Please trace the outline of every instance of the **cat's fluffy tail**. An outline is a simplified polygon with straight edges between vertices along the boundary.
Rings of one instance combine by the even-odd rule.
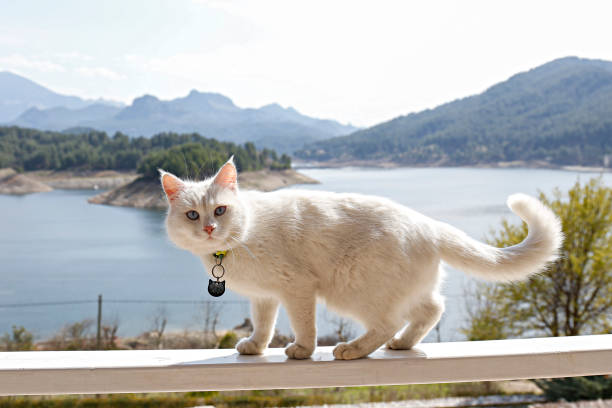
[[[511,210],[526,222],[528,226],[528,234],[524,241],[516,245],[505,248],[497,248],[474,240],[461,231],[447,224],[441,224],[438,246],[442,259],[452,266],[478,277],[493,281],[508,281],[524,279],[531,274],[541,271],[548,263],[556,259],[563,239],[560,222],[553,212],[536,199],[524,194],[515,194],[508,197],[507,204]]]

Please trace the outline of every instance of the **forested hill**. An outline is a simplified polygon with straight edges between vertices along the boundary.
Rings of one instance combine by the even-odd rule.
[[[346,162],[354,161],[371,162],[392,162],[402,165],[471,165],[515,161],[544,162],[556,165],[584,165],[601,166],[604,162],[604,155],[612,153],[612,62],[569,57],[556,60],[512,77],[506,81],[493,86],[481,94],[450,102],[434,109],[399,117],[385,123],[344,136],[311,144],[296,153],[297,157],[308,160]]]
[[[251,171],[265,169],[277,170],[290,169],[292,160],[284,154],[278,158],[276,151],[268,149],[257,150],[252,142],[242,145],[205,138],[195,133],[187,134],[161,133],[149,138],[142,137],[132,138],[118,132],[111,137],[104,132],[90,131],[79,134],[68,134],[15,127],[0,127],[0,168],[12,168],[19,171],[54,170],[86,171],[95,170],[109,170],[138,171],[144,178],[155,179],[159,177],[158,168],[162,168],[181,177],[200,178],[211,175],[232,155],[239,171]]]

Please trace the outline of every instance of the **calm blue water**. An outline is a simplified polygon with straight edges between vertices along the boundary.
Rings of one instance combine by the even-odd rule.
[[[97,305],[93,303],[70,305],[8,308],[1,305],[31,302],[50,302],[66,300],[95,301],[99,293],[104,295],[104,318],[108,321],[119,321],[119,335],[133,335],[151,328],[151,318],[161,306],[165,309],[171,330],[194,329],[203,326],[202,306],[196,304],[174,305],[109,303],[113,300],[214,300],[206,294],[207,277],[198,259],[188,253],[174,248],[167,239],[163,227],[163,212],[94,205],[86,201],[95,191],[57,191],[20,197],[0,195],[0,334],[9,331],[12,325],[23,325],[41,338],[49,336],[67,323],[95,317]],[[475,238],[481,239],[506,216],[518,221],[505,207],[505,198],[514,191],[535,194],[540,190],[549,193],[556,186],[566,191],[579,177],[585,181],[594,174],[549,170],[515,169],[378,169],[346,168],[342,169],[303,169],[304,173],[318,180],[322,184],[294,187],[344,192],[356,192],[386,196],[435,218],[448,222],[464,230]],[[441,325],[441,340],[461,340],[458,330],[465,318],[463,290],[468,280],[463,274],[450,270],[444,292],[448,297],[446,313]],[[230,328],[240,323],[248,314],[248,304],[218,304],[221,311],[219,327]],[[322,334],[330,332],[330,314],[320,307],[318,328]],[[288,317],[282,312],[278,326],[281,332],[289,333]],[[223,296],[224,301],[240,301],[241,297],[230,292]],[[612,176],[605,174],[603,179],[610,184]]]

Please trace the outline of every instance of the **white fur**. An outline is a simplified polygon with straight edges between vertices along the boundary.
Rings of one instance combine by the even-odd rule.
[[[364,357],[385,343],[392,349],[409,349],[419,342],[438,321],[444,309],[444,298],[439,294],[442,277],[441,261],[488,280],[507,280],[522,279],[543,269],[547,263],[554,260],[562,239],[559,222],[553,213],[534,198],[521,194],[510,196],[508,204],[529,226],[529,235],[522,243],[502,250],[475,241],[459,230],[382,197],[313,191],[288,190],[266,193],[222,188],[211,179],[200,182],[185,182],[177,198],[172,200],[167,219],[168,235],[175,244],[199,256],[209,272],[214,262],[213,251],[230,249],[225,260],[227,287],[252,299],[254,333],[236,346],[241,354],[260,354],[271,340],[279,303],[287,309],[296,340],[285,350],[289,357],[301,359],[310,357],[316,344],[315,307],[317,300],[324,301],[330,308],[363,324],[368,331],[357,339],[336,346],[333,353],[337,359],[352,359]],[[227,205],[227,213],[215,218],[213,211],[219,205]],[[200,220],[191,221],[184,214],[190,210],[199,211]],[[207,222],[216,226],[210,237],[203,229]],[[398,336],[393,336],[406,326]]]

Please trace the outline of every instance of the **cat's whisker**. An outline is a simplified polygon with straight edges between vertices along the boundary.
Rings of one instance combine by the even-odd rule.
[[[230,235],[229,237],[233,239],[237,243],[245,249],[253,259],[258,260],[258,259],[251,251],[246,244],[245,244],[241,241],[235,237]]]
[[[240,252],[235,250],[238,248],[229,240],[232,239],[233,241],[237,241],[236,240],[233,236],[229,235],[227,239],[224,241],[225,245],[225,246],[235,257],[238,262],[240,259]],[[237,243],[240,245],[240,242]]]
[[[236,258],[236,259],[239,263],[241,259],[240,256],[240,251],[236,251],[232,250],[232,254],[235,254]],[[242,243],[238,242],[237,242],[239,246],[245,246]],[[230,237],[233,241],[237,241],[234,237]]]

